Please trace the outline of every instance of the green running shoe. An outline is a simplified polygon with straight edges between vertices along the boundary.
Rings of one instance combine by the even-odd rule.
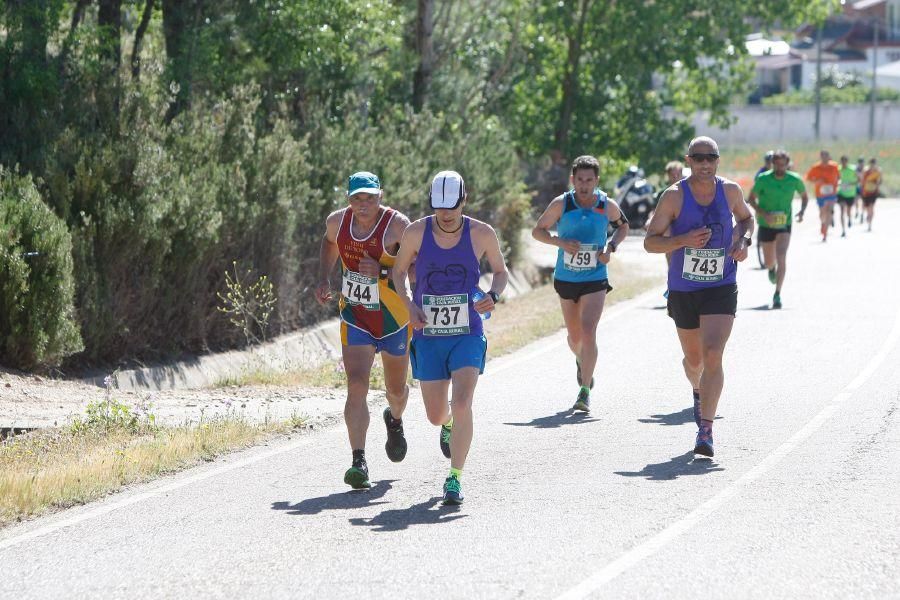
[[[385,449],[389,459],[393,462],[400,462],[405,458],[407,451],[407,444],[404,434],[402,420],[395,422],[391,414],[390,407],[386,407],[383,412],[383,419],[385,423],[387,431],[387,440],[385,445]]]
[[[439,439],[440,445],[440,449],[446,458],[451,458],[451,452],[450,445],[452,430],[452,426],[442,425],[440,429],[440,435]]]
[[[354,489],[367,489],[372,487],[369,479],[369,475],[367,465],[364,459],[358,461],[354,461],[351,467],[345,473],[344,478],[344,482],[349,485]]]
[[[777,283],[777,279],[776,270],[775,268],[770,268],[772,269],[768,269],[768,276],[770,283],[775,284]]]
[[[445,481],[443,488],[443,499],[442,503],[445,505],[462,505],[464,498],[461,491],[461,485],[459,481],[456,477],[451,475]]]
[[[583,389],[581,389],[578,394],[575,404],[573,406],[574,411],[586,412],[590,412],[590,401],[589,392]]]
[[[773,301],[772,306],[773,309],[780,309],[782,308],[782,304],[780,295],[781,294],[776,292],[773,297]]]

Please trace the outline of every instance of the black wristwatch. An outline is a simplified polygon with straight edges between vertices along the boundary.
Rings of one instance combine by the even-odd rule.
[[[749,247],[751,246],[752,242],[752,238],[749,236],[743,236],[743,238],[746,242],[746,246]]]
[[[491,297],[492,301],[496,304],[499,301],[500,295],[492,290],[491,290],[487,292],[487,295]]]
[[[614,241],[610,241],[607,245],[609,249],[610,252],[612,253],[616,252],[617,248],[617,246],[615,242]]]

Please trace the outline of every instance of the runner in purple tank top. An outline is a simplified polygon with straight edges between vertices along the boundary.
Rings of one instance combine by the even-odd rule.
[[[668,314],[675,322],[684,357],[682,362],[685,373],[694,390],[694,415],[698,430],[694,450],[697,455],[713,456],[712,426],[724,382],[722,360],[726,343],[732,330],[737,304],[736,263],[746,258],[754,225],[753,218],[739,184],[716,176],[719,154],[717,143],[705,135],[691,141],[686,159],[692,174],[665,191],[648,226],[644,246],[651,253],[673,253],[668,276]]]
[[[429,422],[441,427],[439,442],[442,451],[450,460],[450,472],[443,486],[443,504],[460,504],[463,500],[460,482],[462,470],[473,438],[472,400],[479,375],[484,371],[487,343],[482,326],[483,315],[490,312],[507,285],[508,275],[497,235],[490,225],[462,215],[467,196],[461,175],[452,171],[444,171],[437,174],[432,183],[429,201],[436,214],[413,222],[404,232],[392,275],[396,290],[409,308],[414,334],[410,349],[413,377],[419,380]],[[479,262],[485,256],[494,274],[490,290],[485,293],[478,288],[480,275]],[[416,282],[415,295],[411,296],[407,281],[409,268],[414,261]]]

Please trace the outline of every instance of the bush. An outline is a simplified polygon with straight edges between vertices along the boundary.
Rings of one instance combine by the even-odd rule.
[[[81,350],[82,344],[74,319],[73,299],[74,293],[72,252],[72,241],[65,225],[43,202],[31,178],[12,173],[0,167],[0,362],[22,369],[31,369],[58,365],[64,357]]]
[[[849,85],[844,87],[823,86],[821,92],[821,100],[823,104],[857,104],[869,102],[871,97],[871,88],[855,85]],[[763,105],[807,105],[815,103],[815,90],[793,90],[785,93],[773,95],[763,98]],[[895,101],[900,100],[900,91],[886,88],[877,88],[876,93],[876,101]]]

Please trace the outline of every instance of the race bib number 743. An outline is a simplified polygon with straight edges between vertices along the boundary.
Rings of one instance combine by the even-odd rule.
[[[724,278],[725,256],[725,249],[700,249],[684,248],[683,278],[692,281],[705,282],[720,281]]]

